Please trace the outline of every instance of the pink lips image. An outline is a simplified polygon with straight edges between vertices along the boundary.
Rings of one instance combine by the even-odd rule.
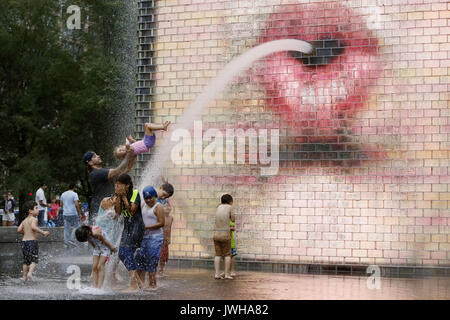
[[[339,143],[351,127],[353,117],[368,101],[369,87],[374,84],[382,69],[382,64],[377,60],[378,41],[367,27],[363,17],[338,2],[323,2],[289,5],[283,5],[274,13],[270,15],[260,35],[258,44],[279,39],[296,39],[306,41],[312,44],[314,49],[310,55],[294,52],[282,52],[274,54],[264,60],[254,78],[266,91],[266,103],[280,118],[282,126],[289,128],[289,136],[296,136],[296,143]]]

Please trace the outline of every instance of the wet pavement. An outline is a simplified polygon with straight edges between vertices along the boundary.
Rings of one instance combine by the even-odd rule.
[[[247,271],[240,271],[234,280],[215,280],[213,270],[207,269],[192,269],[173,267],[167,267],[165,276],[158,279],[158,290],[151,292],[142,292],[130,294],[126,294],[115,291],[93,290],[90,286],[89,269],[87,264],[81,271],[81,289],[68,289],[67,284],[70,274],[66,274],[53,268],[56,272],[46,272],[49,269],[36,271],[36,282],[31,285],[23,285],[19,273],[0,274],[0,300],[7,300],[111,300],[286,300],[353,300],[364,299],[371,300],[450,299],[450,278],[440,278],[436,277],[419,279],[403,278],[380,278],[380,289],[370,289],[367,281],[368,277],[329,275],[290,274]]]
[[[302,273],[278,273],[263,269],[252,272],[249,265],[242,270],[237,269],[238,275],[234,280],[215,280],[212,265],[198,265],[190,267],[174,260],[169,261],[166,271],[166,276],[158,279],[158,289],[152,292],[122,293],[118,290],[96,290],[91,287],[92,252],[87,243],[73,247],[64,247],[61,242],[43,243],[39,256],[39,264],[35,274],[35,284],[28,285],[22,284],[21,271],[23,258],[18,245],[13,238],[9,243],[2,243],[0,254],[0,300],[343,300],[401,300],[431,299],[450,300],[450,277],[441,276],[408,278],[409,277],[379,277],[380,288],[376,288],[364,271],[358,274],[320,274]],[[73,284],[73,271],[67,272],[72,267],[80,268],[81,289],[70,289],[68,284]],[[121,263],[119,270],[125,281],[120,288],[125,288],[129,278],[128,273]]]

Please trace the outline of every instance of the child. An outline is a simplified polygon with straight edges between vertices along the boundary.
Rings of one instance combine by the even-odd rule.
[[[163,228],[165,224],[165,215],[163,207],[156,201],[158,195],[155,189],[151,186],[146,186],[142,192],[144,200],[144,204],[141,208],[142,212],[142,216],[145,226],[145,232],[140,249],[136,251],[136,261],[139,266],[139,276],[143,284],[145,280],[145,273],[148,273],[149,285],[144,290],[149,291],[157,289],[156,273],[157,267],[160,257],[163,240]]]
[[[41,233],[44,237],[49,237],[50,233],[46,231],[41,230],[38,226],[38,222],[37,217],[39,214],[37,203],[33,201],[27,201],[23,207],[23,213],[27,215],[26,217],[20,224],[17,231],[24,235],[21,244],[21,246],[24,258],[23,271],[23,279],[24,281],[28,280],[33,281],[33,273],[37,266],[38,262],[38,256],[39,250],[37,240],[37,233]]]
[[[56,201],[56,199],[57,198],[53,197],[51,199],[51,207],[49,212],[48,213],[48,224],[54,226],[56,225],[56,221],[59,211],[59,205]]]
[[[164,275],[164,269],[165,265],[168,261],[169,253],[169,247],[171,235],[171,229],[173,218],[170,214],[172,208],[168,200],[169,199],[161,200],[157,199],[157,202],[161,203],[163,206],[165,217],[165,223],[163,229],[163,245],[161,251],[159,264],[160,266],[159,273],[160,277]]]
[[[120,228],[119,215],[115,210],[115,207],[120,200],[118,196],[114,194],[110,197],[105,197],[102,201],[100,205],[97,217],[95,221],[96,225],[101,227],[110,241],[113,246],[118,247],[120,243],[120,238],[121,232]],[[113,259],[112,273],[115,276],[111,278],[111,285],[114,286],[119,282],[123,280],[119,273],[118,269],[119,259]]]
[[[117,249],[111,245],[111,243],[106,239],[106,235],[103,231],[101,227],[97,226],[93,226],[83,225],[76,229],[75,233],[76,237],[79,242],[84,242],[88,241],[92,245],[94,249],[93,254],[93,265],[92,274],[93,284],[95,288],[102,288],[104,280],[105,274],[105,264],[111,253],[111,252],[116,253]]]
[[[170,125],[170,121],[167,121],[162,124],[145,123],[144,128],[145,126],[145,132],[144,139],[136,142],[131,136],[128,137],[125,145],[121,145],[117,146],[114,150],[114,155],[117,159],[122,160],[124,159],[129,149],[133,149],[135,155],[142,154],[140,153],[148,152],[150,148],[154,145],[156,139],[153,131],[162,130],[166,131],[169,125]],[[133,143],[130,146],[129,142]]]
[[[225,275],[224,279],[234,279],[230,274],[231,254],[231,243],[230,220],[234,221],[235,217],[232,211],[233,198],[230,194],[226,194],[221,197],[221,203],[216,210],[215,219],[215,230],[213,238],[214,241],[215,251],[214,265],[215,269],[215,279],[223,279],[223,277],[220,273],[220,267],[221,257],[224,257],[225,267],[224,266]]]

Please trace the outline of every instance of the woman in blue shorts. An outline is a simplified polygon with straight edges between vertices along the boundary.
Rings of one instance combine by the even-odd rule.
[[[141,245],[144,232],[144,225],[141,213],[140,197],[137,190],[133,189],[133,185],[131,177],[126,173],[119,175],[119,176],[115,184],[115,193],[120,200],[115,202],[115,208],[116,212],[122,214],[124,218],[124,224],[119,249],[119,258],[130,273],[130,286],[122,292],[139,292],[139,279],[136,272],[137,268],[137,264],[135,260],[135,252]]]
[[[145,272],[147,272],[149,277],[149,285],[143,290],[157,290],[156,273],[163,241],[163,227],[165,223],[164,208],[156,201],[157,197],[157,192],[152,186],[148,186],[143,189],[143,196],[145,203],[142,207],[142,216],[145,227],[145,231],[141,246],[136,253],[136,261],[138,264],[138,268],[140,274],[140,278],[145,280]]]

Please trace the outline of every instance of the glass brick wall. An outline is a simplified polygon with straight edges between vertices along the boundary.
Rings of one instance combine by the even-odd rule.
[[[398,265],[448,265],[450,256],[449,213],[449,137],[450,133],[448,91],[449,67],[449,5],[446,1],[404,0],[327,1],[255,0],[162,0],[139,2],[139,32],[136,101],[136,137],[142,137],[144,121],[178,123],[191,103],[228,63],[257,45],[281,39],[294,39],[308,41],[315,48],[310,55],[284,50],[258,60],[237,76],[205,107],[200,118],[203,138],[197,148],[185,149],[183,161],[166,161],[164,172],[175,187],[171,256],[196,259],[214,257],[212,237],[215,209],[224,193],[232,194],[237,215],[237,259],[257,261]],[[261,169],[276,163],[263,162],[263,145],[252,145],[248,137],[241,149],[242,140],[226,138],[227,129],[251,135],[253,129],[259,142],[267,132],[266,156],[279,154],[274,173],[266,174]],[[147,154],[140,157],[136,172],[138,177],[152,158]],[[157,133],[157,145],[162,149],[170,137]],[[185,128],[194,136],[194,128]],[[280,144],[270,145],[277,138]]]

